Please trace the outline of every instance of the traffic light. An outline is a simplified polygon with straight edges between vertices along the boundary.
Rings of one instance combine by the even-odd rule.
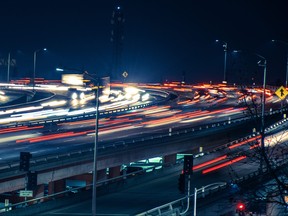
[[[185,175],[184,174],[180,174],[179,178],[178,179],[178,188],[181,193],[185,193],[185,185],[186,187],[185,180]]]
[[[183,173],[187,175],[192,175],[193,173],[193,155],[184,155],[184,162]]]
[[[33,172],[29,171],[27,174],[28,181],[27,182],[27,190],[33,190],[37,188],[37,172]]]
[[[30,159],[32,156],[30,152],[20,152],[20,163],[19,170],[22,171],[29,171],[30,165]]]
[[[244,203],[238,203],[236,207],[236,214],[237,212],[239,216],[245,216],[245,210],[246,208]]]

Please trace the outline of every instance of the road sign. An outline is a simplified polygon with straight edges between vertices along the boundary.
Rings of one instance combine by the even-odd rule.
[[[125,70],[122,74],[123,77],[126,78],[127,78],[128,74]]]
[[[18,196],[23,197],[33,197],[33,191],[31,190],[20,190],[20,195]]]
[[[285,87],[282,86],[278,88],[275,92],[276,95],[282,100],[284,100],[288,94],[288,92],[285,88]]]

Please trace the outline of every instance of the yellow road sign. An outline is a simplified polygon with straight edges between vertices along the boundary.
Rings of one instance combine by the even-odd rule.
[[[276,95],[282,100],[284,100],[288,94],[288,92],[285,88],[285,87],[282,86],[278,88],[275,92]]]

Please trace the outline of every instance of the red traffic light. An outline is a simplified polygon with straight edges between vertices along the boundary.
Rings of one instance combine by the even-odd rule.
[[[245,210],[245,204],[241,203],[238,203],[237,206],[237,210],[240,211],[240,212]]]

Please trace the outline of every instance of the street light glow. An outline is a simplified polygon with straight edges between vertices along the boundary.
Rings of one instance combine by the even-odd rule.
[[[65,70],[61,68],[56,68],[56,71],[63,72]]]

